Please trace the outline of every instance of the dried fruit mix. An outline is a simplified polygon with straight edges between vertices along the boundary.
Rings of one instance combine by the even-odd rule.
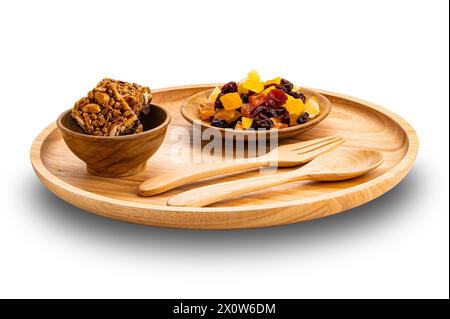
[[[216,87],[209,96],[208,98],[200,102],[199,109],[200,116],[202,120],[210,122],[212,126],[241,130],[254,129],[280,129],[305,123],[320,113],[320,107],[317,101],[312,97],[307,100],[304,94],[293,84],[289,81],[280,77],[263,82],[257,71],[251,71],[245,79],[237,83],[232,81],[220,87]]]

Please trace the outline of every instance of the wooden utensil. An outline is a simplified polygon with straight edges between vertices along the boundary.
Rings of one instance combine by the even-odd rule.
[[[266,154],[255,158],[247,159],[242,159],[207,165],[200,164],[187,170],[183,169],[174,170],[158,176],[148,179],[141,184],[138,189],[138,194],[142,196],[152,196],[185,184],[190,183],[205,178],[234,172],[239,171],[271,166],[286,167],[295,166],[309,162],[314,158],[326,152],[331,150],[344,142],[343,138],[336,136],[331,136],[322,138],[279,146]]]
[[[272,188],[268,191],[260,191],[244,196],[212,204],[206,207],[183,207],[167,206],[168,198],[179,192],[194,188],[193,184],[182,188],[150,197],[142,197],[135,194],[139,184],[150,177],[174,170],[181,166],[189,170],[193,165],[189,156],[182,156],[179,163],[171,163],[174,147],[184,154],[193,154],[199,151],[188,138],[175,138],[187,130],[187,124],[179,111],[180,105],[196,93],[213,88],[215,84],[202,84],[152,90],[154,104],[159,105],[170,113],[172,121],[164,142],[148,163],[144,171],[131,177],[111,178],[100,177],[87,173],[86,164],[74,155],[66,145],[56,123],[52,123],[38,134],[31,147],[30,158],[35,172],[42,184],[56,196],[76,207],[101,216],[126,222],[161,227],[199,229],[240,229],[276,226],[307,221],[337,214],[367,203],[388,192],[405,178],[412,168],[418,153],[419,144],[418,137],[412,126],[398,115],[383,107],[361,99],[338,93],[316,90],[328,98],[332,105],[332,110],[328,118],[306,134],[293,135],[289,140],[294,142],[338,134],[346,139],[345,149],[368,148],[382,152],[385,159],[383,164],[369,174],[348,181],[327,183],[317,182],[298,182]],[[245,178],[259,175],[257,171],[242,171],[239,176]],[[223,176],[224,181],[234,180],[237,176]],[[212,181],[204,180],[197,184],[208,185]]]
[[[209,129],[220,133],[224,137],[240,140],[249,139],[257,140],[261,137],[268,138],[270,134],[271,130],[258,131],[252,130],[231,130],[212,126],[210,122],[201,120],[199,115],[198,108],[201,100],[209,97],[213,89],[210,88],[192,95],[181,104],[180,112],[184,119],[191,123],[195,122],[199,123],[202,129]],[[320,112],[317,116],[303,124],[292,126],[278,130],[277,133],[279,139],[287,138],[309,130],[325,119],[329,115],[332,108],[332,105],[329,100],[325,96],[314,90],[302,87],[300,90],[307,98],[314,97],[320,105]]]
[[[254,191],[299,180],[330,181],[337,181],[349,179],[362,175],[374,169],[383,163],[383,156],[381,152],[372,150],[348,150],[344,151],[332,152],[318,157],[313,160],[308,164],[301,168],[285,173],[262,177],[250,178],[205,186],[181,193],[169,199],[168,206],[179,206],[202,207],[221,200],[227,199]]]

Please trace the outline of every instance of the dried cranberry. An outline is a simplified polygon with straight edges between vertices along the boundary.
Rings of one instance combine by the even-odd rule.
[[[300,115],[297,119],[297,124],[302,124],[306,123],[309,117],[309,114],[306,112],[301,113]]]
[[[225,120],[213,119],[211,123],[211,125],[216,127],[223,128],[228,128],[229,126],[229,125]]]
[[[304,102],[302,103],[305,103],[306,99],[305,95],[303,93],[294,91],[290,91],[292,92],[287,92],[287,94],[297,99],[301,98],[300,99]]]
[[[282,107],[280,106],[284,105],[287,100],[287,97],[283,91],[276,89],[272,89],[268,94],[266,99],[266,103],[270,106],[271,106],[275,108]]]
[[[283,79],[281,79],[280,84],[280,85],[284,86],[287,90],[287,92],[288,92],[292,91],[293,87],[293,85],[290,81]]]
[[[222,86],[221,91],[221,93],[225,94],[229,93],[233,93],[238,91],[238,87],[236,83],[237,82],[232,81]]]

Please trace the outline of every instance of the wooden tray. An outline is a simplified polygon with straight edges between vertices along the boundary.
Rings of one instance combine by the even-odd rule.
[[[72,154],[65,144],[55,124],[50,124],[35,140],[31,149],[31,161],[35,171],[42,183],[52,191],[55,195],[80,208],[103,216],[128,222],[167,227],[210,229],[220,229],[262,227],[304,221],[327,216],[361,205],[383,194],[399,183],[411,169],[418,150],[418,138],[412,127],[403,119],[386,109],[365,101],[339,94],[318,90],[331,101],[333,108],[328,118],[309,131],[281,141],[283,143],[332,135],[339,135],[348,139],[342,148],[364,148],[380,150],[385,156],[384,164],[369,174],[349,181],[324,183],[299,181],[246,195],[232,200],[219,202],[210,207],[196,208],[170,207],[165,205],[167,198],[179,192],[218,181],[232,180],[257,175],[259,171],[242,173],[213,180],[207,180],[179,188],[157,196],[144,198],[135,194],[139,183],[149,177],[179,167],[189,168],[191,164],[189,159],[180,158],[181,163],[175,163],[168,158],[175,142],[187,151],[200,152],[200,147],[191,147],[189,141],[182,142],[177,138],[182,131],[187,132],[191,129],[191,125],[183,119],[179,111],[180,105],[191,95],[211,87],[214,85],[197,85],[154,90],[154,103],[169,109],[173,118],[163,145],[149,161],[146,170],[139,175],[115,179],[92,176],[87,173],[84,163]]]

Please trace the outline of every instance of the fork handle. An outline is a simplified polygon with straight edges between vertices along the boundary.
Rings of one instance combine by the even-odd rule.
[[[293,174],[290,172],[277,174],[266,176],[249,178],[227,182],[219,183],[193,189],[176,195],[170,198],[167,203],[170,206],[179,206],[200,207],[208,205],[212,203],[231,198],[244,194],[298,180],[311,179],[310,172],[306,171],[300,175],[299,173]]]
[[[177,169],[148,179],[141,183],[138,189],[138,194],[142,196],[152,196],[161,193],[179,186],[205,178],[229,173],[246,170],[269,166],[270,162],[266,157],[262,156],[251,160],[241,159],[207,165],[198,165],[181,169]]]

